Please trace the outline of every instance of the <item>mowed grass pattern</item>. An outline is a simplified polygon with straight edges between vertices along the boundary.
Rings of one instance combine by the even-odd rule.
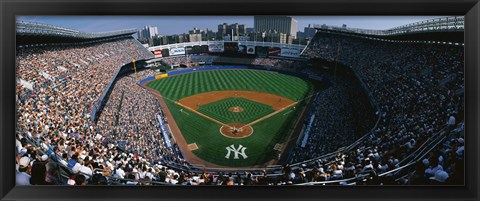
[[[195,113],[188,111],[178,112],[182,107],[172,102],[166,102],[175,119],[176,123],[180,128],[184,137],[188,143],[197,143],[198,149],[191,152],[205,160],[219,165],[233,167],[250,167],[255,165],[262,164],[276,157],[278,153],[272,148],[278,143],[285,140],[289,131],[288,127],[292,125],[297,117],[300,110],[297,109],[296,112],[292,112],[292,108],[283,111],[271,117],[252,126],[254,130],[254,134],[245,138],[234,139],[225,137],[218,132],[221,126]],[[225,158],[227,152],[225,148],[233,144],[236,148],[240,145],[247,147],[245,153],[249,157],[245,159],[241,158],[236,160],[232,158],[229,159]]]
[[[304,97],[308,91],[309,87],[309,83],[297,77],[296,77],[269,71],[245,70],[217,70],[213,71],[203,71],[185,74],[169,77],[151,82],[147,85],[150,87],[159,91],[163,97],[176,101],[182,98],[190,96],[195,94],[213,91],[224,90],[247,90],[256,91],[279,95],[295,101]]]
[[[200,107],[198,111],[223,123],[242,123],[246,124],[258,119],[271,113],[275,111],[271,106],[265,105],[257,102],[242,98],[228,98],[222,100],[204,105]],[[241,112],[235,112],[229,111],[229,108],[237,106],[240,107],[244,110]]]
[[[191,152],[205,160],[219,165],[233,167],[247,167],[262,164],[276,157],[278,153],[273,149],[276,143],[284,142],[290,133],[304,105],[304,100],[296,105],[296,110],[289,108],[252,126],[254,134],[246,138],[234,139],[225,137],[219,133],[220,125],[186,109],[174,102],[180,99],[199,93],[226,90],[246,90],[257,91],[279,95],[294,100],[302,100],[313,92],[313,85],[308,81],[296,77],[268,71],[244,70],[218,70],[214,71],[204,71],[174,76],[150,82],[148,86],[159,91],[164,98],[167,105],[188,144],[196,142],[198,149]],[[245,147],[248,158],[242,159],[225,158],[227,152],[226,147],[233,145],[237,148],[240,144]],[[206,110],[216,110],[216,105]],[[228,120],[224,119],[223,121],[230,121],[235,117],[228,117]],[[219,116],[214,119],[222,121]],[[246,117],[241,121],[248,121]]]

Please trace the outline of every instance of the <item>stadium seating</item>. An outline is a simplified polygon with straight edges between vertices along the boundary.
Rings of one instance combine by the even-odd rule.
[[[136,84],[135,74],[113,78],[118,68],[134,59],[148,58],[153,55],[131,37],[83,45],[23,47],[17,49],[17,64],[16,69],[18,81],[16,98],[18,121],[16,147],[18,174],[31,166],[32,178],[46,167],[45,182],[30,182],[30,184],[95,185],[281,185],[299,184],[306,185],[354,184],[358,185],[425,184],[463,184],[464,108],[463,47],[459,46],[421,43],[396,43],[367,39],[351,35],[318,32],[304,51],[302,57],[340,63],[351,68],[358,81],[340,77],[305,66],[305,62],[266,58],[254,58],[250,65],[273,67],[329,77],[336,82],[316,95],[307,116],[314,116],[310,132],[303,145],[298,144],[293,149],[286,165],[253,170],[232,172],[214,171],[208,172],[191,165],[181,157],[179,148],[167,149],[154,116],[163,112],[155,96]],[[105,105],[100,110],[98,121],[94,122],[90,117],[94,103],[98,101],[112,79],[116,79]],[[203,61],[212,63],[217,56],[193,57],[184,56],[164,58],[163,63],[176,64]],[[137,74],[140,79],[156,75],[152,70],[142,70]],[[28,167],[30,161],[40,162]],[[370,103],[375,107],[364,110]]]

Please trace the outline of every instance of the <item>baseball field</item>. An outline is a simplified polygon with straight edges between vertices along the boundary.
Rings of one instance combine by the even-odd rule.
[[[259,167],[274,163],[286,144],[304,108],[314,91],[314,85],[307,80],[292,76],[269,71],[248,70],[225,70],[203,71],[177,75],[149,82],[147,86],[156,92],[164,105],[168,108],[167,115],[168,123],[173,137],[185,154],[187,160],[194,164],[222,167]]]

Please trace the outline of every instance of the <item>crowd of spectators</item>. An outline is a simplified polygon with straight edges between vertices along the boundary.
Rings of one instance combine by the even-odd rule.
[[[464,87],[463,72],[463,47],[410,43],[392,43],[318,32],[305,51],[304,56],[323,59],[330,62],[337,61],[351,67],[370,94],[377,108],[374,118],[380,117],[379,123],[353,150],[341,151],[330,159],[318,159],[296,165],[284,165],[278,175],[270,177],[271,172],[202,172],[186,171],[166,165],[165,160],[178,160],[176,151],[166,148],[155,117],[161,111],[157,99],[136,83],[134,74],[118,77],[96,124],[91,120],[90,114],[93,106],[121,66],[131,61],[133,52],[135,59],[150,57],[151,53],[140,47],[132,38],[89,45],[58,47],[30,47],[17,49],[17,78],[33,83],[33,91],[21,84],[17,85],[17,99],[18,132],[16,136],[17,185],[101,185],[110,184],[117,179],[121,185],[146,185],[167,184],[190,185],[283,185],[351,178],[363,178],[356,181],[356,185],[369,184],[461,184],[463,177],[462,169],[464,152],[463,123],[463,96],[456,91]],[[293,152],[294,163],[334,151],[341,146],[350,145],[358,135],[357,130],[359,123],[354,120],[359,118],[358,109],[365,102],[355,102],[356,93],[348,94],[353,87],[351,82],[338,79],[335,84],[316,95],[313,110],[308,114],[317,114],[306,148],[296,147]],[[449,139],[414,166],[407,177],[397,180],[392,177],[377,176],[399,167],[407,156],[421,146],[429,138],[437,134],[445,127]],[[260,65],[284,66],[295,67],[295,62],[258,59],[254,63]],[[163,58],[166,63],[173,64],[192,62],[189,56]],[[139,79],[154,75],[152,71],[147,70],[138,72]],[[68,169],[69,179],[62,179],[62,167]],[[364,123],[365,127],[374,123]]]
[[[211,64],[215,61],[214,60],[218,58],[218,56],[212,55],[192,55],[191,57],[191,61],[194,62],[205,62],[205,64]]]
[[[345,173],[349,170],[349,174],[365,171],[371,171],[376,175],[399,167],[401,161],[423,144],[428,138],[439,133],[445,128],[450,141],[446,146],[451,148],[442,148],[423,160],[423,164],[418,164],[413,179],[422,180],[423,184],[439,183],[448,184],[462,184],[463,175],[453,170],[456,164],[463,162],[463,148],[463,138],[461,134],[454,139],[451,135],[451,127],[463,124],[463,94],[456,94],[464,87],[463,72],[463,47],[448,45],[413,43],[402,43],[386,42],[339,34],[318,32],[304,52],[303,56],[320,59],[333,63],[337,62],[351,67],[371,95],[373,100],[378,106],[376,115],[380,117],[379,123],[375,128],[359,146],[360,148],[351,152],[340,152],[341,157],[336,159],[332,164],[337,168],[337,172]],[[441,169],[437,156],[442,158],[441,166],[450,168],[441,172],[436,171]],[[338,89],[328,89],[320,93],[332,93]],[[455,175],[456,181],[448,181],[444,178],[451,177]],[[413,183],[406,179],[398,182],[404,184]],[[461,125],[457,133],[464,132]],[[328,139],[322,143],[332,143]],[[336,99],[341,104],[342,100]],[[375,183],[380,182],[374,179]],[[335,171],[330,172],[335,175]]]
[[[302,70],[300,69],[305,66],[301,65],[304,63],[300,61],[289,60],[274,58],[264,58],[258,57],[253,60],[252,65],[259,66],[265,66],[271,68],[276,68],[290,70]]]
[[[206,64],[212,64],[214,60],[218,58],[218,56],[208,55],[183,55],[179,56],[173,56],[162,58],[162,62],[170,66],[178,66],[182,64],[197,63],[205,62],[203,63]]]
[[[56,47],[43,46],[37,47],[18,47],[17,52],[17,64],[16,69],[17,77],[31,84],[32,88],[28,88],[20,83],[16,85],[17,91],[16,99],[17,107],[17,150],[19,172],[26,173],[25,167],[36,167],[34,161],[39,158],[53,159],[69,169],[73,172],[90,179],[94,170],[106,168],[116,163],[112,160],[119,155],[115,153],[116,144],[107,134],[97,129],[90,115],[94,104],[105,90],[117,71],[123,64],[131,62],[133,55],[136,60],[144,58],[150,58],[151,54],[144,48],[139,48],[139,44],[132,38],[127,38],[88,45],[76,45]]]
[[[299,162],[318,157],[328,153],[333,152],[342,147],[352,144],[359,136],[363,135],[371,129],[374,125],[374,119],[375,117],[367,98],[362,99],[361,87],[353,84],[352,80],[350,80],[338,77],[334,86],[330,86],[324,90],[319,91],[313,98],[311,107],[306,116],[309,124],[309,117],[314,116],[311,128],[308,134],[305,144],[294,148],[291,158],[293,163]],[[365,115],[359,116],[358,112]]]
[[[162,62],[167,64],[168,65],[178,65],[187,63],[191,63],[192,62],[192,58],[191,56],[183,55],[181,56],[173,56],[162,58]]]
[[[156,116],[161,113],[161,108],[157,98],[146,89],[139,86],[136,82],[137,76],[139,80],[156,75],[155,72],[147,69],[134,74],[123,76],[117,79],[112,91],[106,104],[102,111],[97,124],[98,130],[111,136],[113,141],[125,141],[124,151],[128,153],[139,153],[148,161],[162,160],[166,157],[168,161],[173,161],[176,157],[172,150],[165,147],[164,139],[162,139]]]

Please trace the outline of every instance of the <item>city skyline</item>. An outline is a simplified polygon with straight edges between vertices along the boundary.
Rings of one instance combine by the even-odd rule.
[[[161,35],[170,35],[186,33],[194,28],[202,30],[210,29],[216,32],[218,24],[226,23],[231,24],[236,23],[243,24],[250,29],[254,24],[253,16],[17,16],[17,20],[22,21],[35,22],[59,26],[86,32],[105,32],[126,29],[141,29],[146,26],[153,26],[158,27],[158,33]],[[334,26],[341,26],[345,24],[349,27],[355,28],[376,29],[387,29],[407,24],[425,20],[438,18],[444,16],[291,16],[298,21],[298,26],[296,31],[303,31],[304,27],[315,24],[324,24]]]

